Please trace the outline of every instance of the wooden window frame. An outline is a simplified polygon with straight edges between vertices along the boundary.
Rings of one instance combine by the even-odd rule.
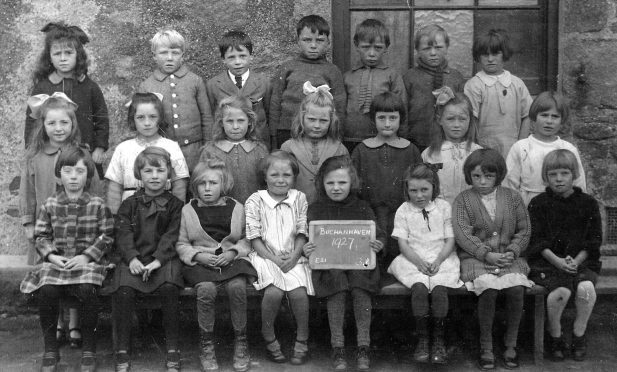
[[[370,5],[371,1],[367,0],[365,2],[356,0],[357,4],[351,7],[352,0],[332,0],[332,51],[333,63],[339,67],[343,72],[350,70],[351,66],[350,56],[352,51],[351,39],[350,34],[354,31],[350,29],[351,11],[356,10],[392,11],[393,10],[408,11],[410,19],[410,35],[413,35],[414,27],[414,12],[422,10],[474,10],[474,24],[477,16],[476,10],[502,10],[506,9],[521,10],[529,9],[540,11],[540,19],[544,20],[544,30],[541,51],[541,61],[544,73],[540,78],[544,90],[557,90],[558,60],[558,26],[559,0],[539,0],[538,5],[530,6],[523,5],[513,6],[487,6],[479,5],[479,0],[474,0],[474,5],[460,6],[416,6],[414,0],[391,0],[386,4],[378,6]],[[409,61],[414,61],[413,38],[409,39]]]

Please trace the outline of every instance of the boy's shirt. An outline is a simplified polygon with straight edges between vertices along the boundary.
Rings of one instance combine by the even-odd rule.
[[[253,108],[257,116],[256,121],[256,129],[257,137],[265,143],[269,145],[270,141],[270,135],[267,122],[271,92],[271,85],[269,79],[262,74],[247,70],[248,76],[245,81],[243,76],[243,84],[241,89],[237,87],[235,81],[232,80],[228,70],[220,73],[207,81],[206,86],[208,100],[211,108],[215,111],[220,101],[224,98],[234,95],[241,95],[247,97],[251,100]]]
[[[388,66],[383,61],[373,68],[366,67],[361,62],[354,66],[351,70],[346,72],[344,76],[344,81],[347,97],[347,113],[345,125],[343,127],[344,141],[359,142],[367,138],[374,137],[377,133],[375,126],[370,118],[369,111],[372,100],[376,95],[389,91],[399,96],[406,107],[407,103],[407,96],[403,80],[400,74],[394,69]],[[407,123],[401,122],[399,132],[403,138],[407,132]]]
[[[211,139],[213,122],[212,110],[207,96],[205,84],[201,77],[191,72],[184,64],[175,73],[167,75],[156,69],[139,87],[138,92],[155,92],[163,94],[163,103],[165,119],[169,126],[166,131],[168,138],[175,140],[181,147],[198,142],[200,147],[206,141]]]
[[[431,141],[430,132],[433,121],[434,113],[435,98],[432,93],[433,89],[433,77],[429,72],[417,67],[409,70],[404,74],[403,79],[408,97],[408,139],[418,145],[425,147],[429,146]],[[443,86],[449,86],[454,92],[463,92],[465,79],[459,71],[446,66],[443,70]]]
[[[346,96],[343,77],[338,67],[327,61],[325,57],[314,60],[308,59],[301,54],[292,60],[283,63],[273,81],[273,86],[269,120],[271,135],[276,135],[276,130],[290,130],[293,119],[297,113],[300,103],[305,97],[302,87],[307,80],[315,87],[325,84],[331,88],[330,92],[333,96],[337,115],[343,124],[346,104]]]

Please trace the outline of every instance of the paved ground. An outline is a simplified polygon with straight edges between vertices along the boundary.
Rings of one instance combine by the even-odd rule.
[[[462,335],[450,328],[450,365],[443,367],[427,365],[401,364],[400,357],[409,351],[413,338],[405,314],[377,313],[378,317],[390,317],[387,322],[373,322],[373,371],[476,371],[475,363],[476,353],[472,326],[466,328]],[[602,297],[592,317],[588,331],[589,345],[589,355],[585,362],[566,361],[561,363],[554,363],[547,360],[542,367],[534,366],[532,361],[530,335],[524,328],[520,337],[522,352],[520,371],[617,371],[617,298]],[[0,371],[38,371],[43,347],[37,315],[30,314],[0,318]],[[279,365],[266,361],[257,326],[257,314],[252,314],[249,331],[249,338],[252,361],[251,371],[330,371],[329,332],[325,318],[321,324],[312,324],[310,344],[312,357],[306,365],[298,367],[287,364]],[[163,371],[164,353],[161,348],[162,342],[161,331],[154,324],[146,331],[135,330],[133,360],[133,371]],[[199,371],[196,326],[191,313],[182,313],[182,362],[184,371]],[[113,371],[113,361],[109,315],[103,313],[99,329],[99,371]],[[217,349],[219,362],[222,371],[231,371],[232,337],[228,318],[217,323],[219,342]],[[65,347],[61,351],[62,358],[59,371],[77,371],[81,352]],[[293,332],[284,330],[291,325],[291,316],[285,312],[279,322],[278,333],[286,336],[281,337],[282,344],[290,347]],[[354,370],[354,350],[351,345],[347,350],[350,370]],[[347,338],[350,345],[355,344],[351,329]],[[570,318],[573,311],[567,310],[566,316]]]

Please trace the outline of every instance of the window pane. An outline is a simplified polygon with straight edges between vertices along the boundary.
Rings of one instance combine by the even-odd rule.
[[[472,76],[473,72],[472,50],[473,36],[473,15],[472,11],[463,10],[453,11],[444,11],[416,11],[414,19],[415,23],[415,30],[432,23],[437,24],[444,28],[447,32],[450,40],[450,45],[448,49],[448,56],[449,66],[456,69],[468,78]]]
[[[544,69],[544,58],[542,30],[542,25],[538,10],[482,10],[477,12],[475,28],[476,35],[484,34],[491,28],[501,28],[508,32],[512,48],[514,52],[512,58],[505,63],[505,68],[523,80],[532,94],[538,94],[542,89],[544,78],[541,73]]]
[[[538,0],[479,0],[479,6],[494,6],[507,7],[528,6],[538,6]]]
[[[396,69],[402,74],[409,68],[409,59],[410,53],[409,49],[410,41],[409,32],[410,28],[409,19],[409,13],[404,11],[352,11],[350,25],[351,51],[351,67],[360,62],[353,41],[356,25],[369,18],[377,19],[383,22],[389,30],[390,40],[390,46],[384,58],[386,64]]]
[[[464,6],[474,6],[474,0],[416,0],[414,3],[415,6],[438,7],[443,7]]]

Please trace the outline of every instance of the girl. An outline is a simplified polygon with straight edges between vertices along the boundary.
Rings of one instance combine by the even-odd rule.
[[[550,91],[546,91],[537,96],[530,108],[529,115],[533,132],[529,137],[520,140],[513,145],[507,157],[506,163],[508,171],[504,185],[520,192],[527,206],[531,199],[545,190],[545,185],[541,171],[544,157],[550,152],[556,149],[566,149],[575,154],[580,171],[574,181],[574,185],[581,188],[582,192],[586,192],[585,183],[585,175],[577,148],[569,142],[561,139],[558,135],[562,129],[562,125],[567,123],[569,109],[564,97],[557,93]]]
[[[87,193],[90,182],[96,171],[93,163],[87,150],[76,147],[65,148],[60,155],[56,164],[50,164],[55,174],[61,181],[63,188],[48,198],[40,207],[34,232],[37,251],[44,262],[34,271],[28,274],[21,284],[20,289],[23,293],[34,293],[39,305],[40,322],[43,332],[45,351],[42,362],[42,371],[50,372],[55,371],[59,358],[59,346],[55,332],[56,324],[59,314],[59,300],[70,296],[78,299],[82,318],[83,344],[81,363],[81,371],[94,371],[96,367],[96,339],[95,332],[98,316],[98,290],[105,277],[104,257],[113,240],[113,219],[102,198]]]
[[[96,164],[99,177],[103,177],[102,163],[105,157],[104,153],[108,147],[109,129],[109,121],[106,103],[100,87],[88,77],[88,58],[83,45],[89,42],[88,36],[77,26],[67,26],[63,22],[47,24],[41,31],[45,33],[44,49],[40,56],[33,75],[34,85],[31,95],[44,94],[50,95],[55,92],[63,92],[77,104],[75,122],[79,127],[81,135],[81,143],[88,145],[92,154],[92,158]],[[36,129],[36,118],[32,116],[32,109],[27,109],[24,137],[26,148],[30,145],[31,138]]]
[[[301,169],[296,181],[296,188],[306,194],[307,202],[311,203],[317,198],[314,180],[323,161],[330,157],[340,155],[348,155],[348,151],[340,141],[340,128],[334,105],[333,97],[328,86],[324,85],[314,88],[308,80],[303,87],[305,96],[292,123],[291,130],[292,138],[281,145],[281,149],[294,154]]]
[[[228,195],[243,204],[253,192],[258,190],[259,181],[258,176],[258,164],[268,153],[268,149],[261,141],[257,140],[256,125],[256,115],[252,108],[252,102],[248,98],[241,96],[230,96],[221,100],[215,115],[215,126],[213,132],[213,141],[207,142],[203,149],[200,157],[201,161],[208,159],[212,154],[224,160],[233,177],[233,187]]]
[[[529,135],[529,122],[527,117],[532,100],[527,88],[522,80],[504,69],[504,62],[508,61],[513,53],[507,33],[503,30],[490,29],[487,34],[479,36],[474,42],[472,53],[474,61],[480,64],[481,70],[465,84],[464,91],[471,101],[473,109],[473,116],[478,119],[478,142],[482,147],[496,149],[505,159],[513,143],[520,139],[525,138]]]
[[[20,188],[20,207],[21,219],[26,231],[27,238],[32,241],[35,219],[39,208],[47,198],[56,192],[58,185],[54,172],[56,160],[63,149],[69,146],[76,146],[81,142],[80,132],[76,116],[77,105],[62,92],[55,92],[50,96],[46,94],[39,94],[28,98],[28,105],[31,118],[36,118],[36,128],[26,154],[26,163],[22,168],[22,172]],[[72,348],[79,348],[82,340],[77,309],[69,309],[68,339]],[[92,174],[89,191],[93,195],[101,196],[103,187],[97,174]],[[64,314],[60,312],[57,330],[57,337],[59,342],[66,341]],[[37,260],[35,247],[33,242],[27,254],[28,264],[33,265]]]
[[[602,242],[602,226],[598,204],[595,199],[574,185],[581,169],[576,155],[565,149],[557,149],[547,154],[542,164],[542,178],[548,185],[545,192],[532,199],[529,205],[532,232],[528,255],[531,268],[530,278],[537,284],[544,286],[550,291],[547,300],[548,329],[550,336],[550,357],[554,360],[563,360],[566,353],[561,324],[561,315],[571,295],[575,293],[576,318],[573,325],[572,348],[572,357],[578,361],[584,360],[586,353],[586,327],[596,300],[595,284],[601,267],[600,256],[600,246]]]
[[[252,245],[253,250],[248,256],[256,270],[258,278],[254,285],[257,290],[264,290],[261,308],[262,324],[262,334],[266,343],[267,356],[275,362],[282,363],[286,361],[274,331],[274,325],[283,296],[287,296],[296,321],[296,339],[290,361],[296,365],[304,364],[308,356],[308,296],[314,293],[310,278],[311,272],[306,258],[301,255],[307,237],[306,220],[307,204],[305,194],[292,188],[299,171],[298,163],[293,155],[277,149],[261,161],[260,170],[266,185],[266,190],[259,190],[248,198],[246,204],[246,234]]]
[[[375,96],[371,104],[370,115],[376,126],[377,136],[365,140],[356,147],[351,155],[355,167],[362,176],[361,198],[369,202],[376,216],[377,225],[389,235],[392,231],[395,212],[405,199],[401,192],[404,183],[402,175],[409,165],[421,162],[420,154],[416,146],[406,139],[399,137],[398,131],[401,122],[406,123],[406,110],[404,104],[398,96],[390,92],[386,92]],[[396,242],[389,240],[379,262],[383,273],[385,272],[389,264],[399,254]]]
[[[167,370],[171,372],[180,370],[180,356],[178,348],[178,303],[179,289],[185,287],[181,275],[181,263],[176,255],[175,245],[178,238],[183,202],[164,189],[172,171],[172,162],[169,154],[164,148],[149,146],[138,155],[134,162],[134,177],[144,186],[120,204],[115,224],[116,238],[116,247],[120,260],[115,270],[109,290],[113,295],[113,315],[117,330],[116,371],[127,371],[130,367],[130,359],[128,354],[132,316],[137,293],[156,293],[160,296],[167,351]]]
[[[379,292],[379,267],[372,270],[312,270],[312,279],[316,297],[326,297],[333,352],[333,366],[335,370],[345,370],[347,366],[344,350],[344,336],[343,329],[347,296],[351,293],[356,323],[358,351],[357,358],[357,370],[368,370],[370,366],[369,352],[372,303],[372,296]],[[310,205],[307,212],[308,222],[315,220],[375,220],[375,216],[368,203],[358,198],[359,178],[350,158],[345,155],[326,159],[319,170],[315,183],[318,193],[318,201]],[[382,230],[378,229],[377,239],[369,243],[372,250],[378,252],[384,247],[385,235]],[[304,253],[308,258],[315,248],[315,243],[309,242],[304,245]]]
[[[448,288],[460,288],[463,284],[460,279],[460,263],[454,249],[454,238],[451,221],[451,205],[443,199],[435,199],[439,193],[440,179],[430,164],[419,164],[411,167],[406,171],[404,181],[407,201],[397,209],[392,236],[397,239],[401,253],[395,258],[388,269],[401,283],[411,289],[412,313],[416,321],[416,329],[419,339],[413,356],[415,361],[442,364],[448,363],[444,339],[444,321],[448,311]],[[428,324],[432,317],[432,347],[429,354]]]
[[[250,361],[246,335],[247,313],[246,286],[246,276],[258,276],[247,258],[250,248],[249,244],[244,238],[245,218],[243,205],[226,195],[233,189],[234,180],[223,160],[216,158],[201,160],[195,168],[191,180],[191,191],[195,197],[182,210],[182,220],[176,249],[181,260],[185,265],[182,272],[186,284],[197,287],[197,311],[200,330],[200,358],[202,370],[209,371],[218,370],[214,346],[215,303],[218,290],[224,288],[228,295],[232,322],[235,335],[233,365],[235,371],[248,371]]]
[[[440,182],[441,193],[439,196],[451,204],[459,193],[469,187],[465,182],[462,169],[464,161],[471,152],[481,148],[475,141],[477,129],[477,119],[473,117],[471,103],[465,95],[459,92],[455,93],[447,86],[433,92],[436,97],[435,111],[432,132],[432,141],[429,147],[422,152],[422,160],[426,163],[433,164],[439,169],[438,174]]]
[[[110,181],[108,185],[107,199],[111,212],[116,214],[121,202],[133,194],[138,188],[142,187],[138,174],[133,168],[137,156],[145,149],[150,146],[157,146],[163,148],[170,154],[171,162],[170,177],[172,194],[182,201],[185,201],[187,181],[189,174],[187,165],[179,145],[175,142],[161,136],[167,126],[163,119],[163,108],[161,100],[162,96],[152,93],[136,93],[129,104],[128,113],[128,123],[129,129],[137,131],[137,137],[123,142],[116,147],[105,176]]]
[[[505,295],[507,304],[507,326],[504,342],[506,347],[503,357],[506,369],[516,368],[519,364],[516,348],[519,324],[522,315],[524,288],[533,285],[527,278],[529,266],[522,256],[529,242],[530,232],[529,217],[523,201],[519,194],[513,190],[500,186],[506,172],[506,166],[503,157],[494,149],[480,149],[471,153],[464,163],[463,169],[466,182],[473,187],[462,192],[456,197],[453,207],[453,214],[457,218],[452,222],[456,243],[460,247],[461,277],[468,289],[478,295],[478,315],[480,326],[480,348],[479,367],[483,370],[495,368],[495,358],[493,353],[492,330],[497,295],[501,292]]]

